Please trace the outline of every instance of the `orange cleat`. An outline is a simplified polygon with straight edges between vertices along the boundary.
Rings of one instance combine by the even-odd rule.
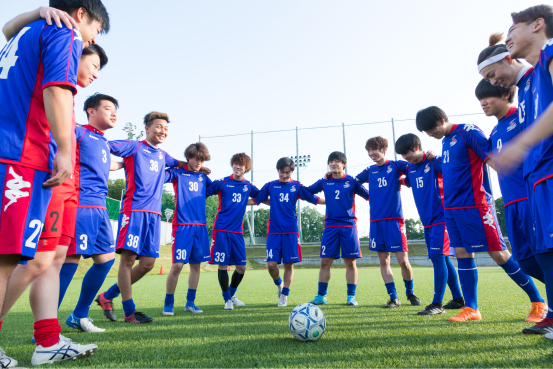
[[[548,308],[547,304],[538,302],[533,302],[532,304],[532,308],[530,312],[528,317],[524,320],[527,322],[533,322],[537,323],[542,321],[546,316],[547,314]]]
[[[464,306],[466,307],[462,308],[457,316],[449,318],[448,321],[453,322],[464,322],[472,320],[482,320],[482,317],[478,309],[476,311],[468,306]]]

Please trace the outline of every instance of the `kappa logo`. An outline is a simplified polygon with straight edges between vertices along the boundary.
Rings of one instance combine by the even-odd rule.
[[[484,224],[486,224],[495,229],[496,229],[494,222],[493,215],[492,217],[491,209],[488,209],[488,212],[483,216]]]
[[[454,146],[457,142],[457,141],[455,136],[453,136],[451,140],[450,146]]]
[[[124,230],[122,229],[129,224],[130,217],[129,217],[124,214],[121,222],[121,226],[120,230]]]
[[[512,121],[507,128],[507,132],[509,132],[514,129],[516,128],[516,122],[514,121]]]
[[[388,174],[392,172],[392,170],[393,170],[391,166],[388,166],[387,171]]]
[[[79,31],[75,29],[74,30],[74,31],[76,35],[75,37],[74,35],[74,40],[78,40],[82,42],[83,42],[82,36],[81,35]]]
[[[349,182],[346,182],[343,187],[345,188],[349,188],[351,186]]]
[[[428,173],[430,171],[430,167],[428,163],[425,167],[424,172],[424,173]]]
[[[295,185],[293,185],[290,190],[290,192],[296,192],[297,191]]]
[[[246,185],[244,186],[242,191],[245,192],[249,191],[248,190],[248,186]]]
[[[9,201],[4,208],[4,211],[6,211],[8,207],[12,204],[17,202],[19,198],[27,197],[30,195],[29,192],[22,191],[23,189],[31,187],[31,183],[23,180],[22,176],[20,176],[14,172],[12,166],[9,169],[9,174],[11,174],[13,178],[6,182],[6,186],[9,188],[5,192],[5,196]]]
[[[465,124],[465,131],[469,132],[469,131],[473,130],[477,130],[476,129],[475,125],[471,124],[467,124],[466,126]]]

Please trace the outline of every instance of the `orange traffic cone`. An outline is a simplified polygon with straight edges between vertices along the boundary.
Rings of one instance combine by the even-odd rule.
[[[158,274],[163,275],[163,265],[161,265],[160,269],[160,273]]]
[[[229,265],[228,267],[228,271],[232,270],[231,269]]]

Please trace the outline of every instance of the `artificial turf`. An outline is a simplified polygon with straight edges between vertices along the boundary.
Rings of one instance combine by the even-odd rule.
[[[93,356],[79,360],[56,364],[60,367],[143,368],[172,367],[413,367],[551,367],[553,343],[542,336],[524,335],[520,330],[532,324],[523,322],[530,309],[530,304],[521,289],[507,277],[501,268],[479,268],[479,300],[483,321],[463,323],[449,323],[445,320],[457,312],[452,311],[436,316],[416,316],[432,300],[433,292],[432,268],[416,268],[414,272],[415,292],[423,302],[423,307],[411,307],[403,297],[401,307],[393,310],[383,309],[387,296],[378,268],[360,268],[357,293],[358,307],[345,306],[346,294],[345,270],[337,269],[333,273],[328,292],[329,304],[321,307],[327,318],[327,331],[317,343],[297,342],[288,331],[288,316],[294,306],[311,300],[317,292],[317,269],[296,269],[287,308],[277,308],[276,289],[266,270],[248,270],[236,295],[247,304],[230,311],[224,310],[216,273],[202,273],[196,303],[205,313],[196,315],[183,312],[187,287],[187,274],[181,275],[175,298],[175,316],[162,317],[166,275],[148,276],[133,286],[134,299],[138,309],[152,316],[154,320],[151,324],[133,325],[124,322],[120,297],[114,300],[115,311],[119,318],[118,322],[110,322],[105,319],[100,308],[94,304],[89,312],[96,325],[107,330],[103,333],[88,334],[69,329],[63,323],[76,303],[82,280],[74,280],[60,309],[59,317],[63,334],[79,343],[96,343],[100,348]],[[6,317],[1,333],[1,349],[27,367],[35,346],[30,342],[33,322],[26,294]],[[404,288],[398,268],[394,268],[398,295],[404,296]],[[104,289],[116,281],[111,277],[104,284]],[[540,291],[544,294],[543,284],[537,282]],[[452,297],[447,291],[445,300]]]

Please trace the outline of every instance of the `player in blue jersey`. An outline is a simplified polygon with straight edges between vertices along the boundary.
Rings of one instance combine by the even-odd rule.
[[[449,256],[453,254],[450,249],[450,244],[445,222],[443,203],[443,190],[442,163],[441,158],[429,159],[422,150],[422,145],[419,137],[413,134],[407,134],[398,138],[395,147],[397,153],[401,155],[409,164],[406,169],[406,175],[404,179],[405,185],[412,188],[413,195],[421,221],[424,227],[425,240],[429,258],[432,262],[434,270],[434,297],[432,303],[425,308],[419,315],[432,315],[445,313],[445,309],[460,309],[465,305],[459,286],[457,274]],[[445,305],[442,305],[447,283],[454,298]]]
[[[406,289],[407,298],[413,306],[420,306],[421,302],[413,291],[413,273],[408,258],[408,246],[401,202],[400,187],[400,178],[406,174],[407,163],[403,161],[392,161],[386,160],[385,155],[388,145],[388,141],[380,136],[368,139],[365,146],[369,156],[376,164],[369,167],[355,177],[361,183],[368,183],[371,196],[370,213],[370,250],[378,253],[382,278],[390,298],[384,308],[395,308],[401,305],[400,301],[397,295],[392,271],[390,265],[390,252],[394,253],[401,268],[401,272]]]
[[[177,167],[186,164],[175,159],[158,147],[167,139],[169,119],[168,114],[157,112],[150,112],[144,118],[146,139],[142,141],[129,140],[111,141],[109,146],[111,154],[124,158],[124,166],[127,184],[121,204],[116,243],[116,252],[121,254],[121,258],[118,275],[118,282],[112,286],[105,292],[99,295],[97,300],[107,318],[113,321],[113,314],[112,299],[121,293],[126,322],[135,323],[149,323],[154,319],[136,310],[132,295],[132,286],[153,268],[156,259],[159,255],[161,224],[161,203],[165,174],[165,167]],[[132,267],[138,258],[138,265]]]
[[[296,211],[296,204],[298,200],[304,200],[314,204],[324,204],[324,200],[312,194],[300,183],[291,179],[295,166],[294,161],[287,157],[283,157],[277,161],[276,168],[280,179],[265,184],[258,195],[253,201],[258,204],[270,199],[270,210],[266,246],[268,271],[278,289],[279,300],[278,307],[286,307],[294,272],[294,263],[302,261],[301,249]],[[280,276],[278,267],[280,263],[284,263],[284,282]]]
[[[53,264],[55,250],[40,250],[38,239],[43,223],[52,188],[70,182],[69,177],[72,172],[73,100],[77,84],[85,86],[91,81],[82,84],[78,74],[78,66],[83,47],[93,42],[100,30],[109,30],[109,20],[106,10],[100,1],[51,1],[56,7],[67,12],[79,27],[79,31],[48,25],[46,21],[23,16],[16,19],[16,23],[22,19],[34,21],[22,28],[0,52],[0,126],[3,151],[0,157],[2,178],[7,201],[3,202],[0,218],[0,233],[4,241],[0,251],[2,262],[0,269],[0,305],[3,305],[9,276],[12,282],[19,282],[11,274],[20,260],[26,262],[36,256],[36,260],[29,263],[27,270],[35,277],[31,290],[33,297],[31,304],[34,313],[37,348],[31,360],[32,364],[41,364],[64,360],[69,357],[56,354],[62,351],[75,358],[88,355],[97,349],[96,345],[80,346],[60,337],[56,310],[59,278],[59,266]],[[6,357],[2,354],[0,358],[0,365],[4,365]]]
[[[418,111],[416,118],[417,129],[436,139],[442,139],[442,165],[445,219],[451,245],[455,248],[458,265],[459,276],[465,301],[465,306],[456,317],[448,318],[452,322],[462,322],[482,319],[477,302],[477,289],[478,273],[474,258],[474,252],[487,252],[528,295],[532,302],[544,302],[531,278],[525,274],[506,248],[493,207],[489,179],[485,164],[494,167],[493,158],[489,153],[492,151],[490,143],[478,127],[471,124],[454,124],[449,121],[446,114],[440,108],[434,106]]]
[[[311,303],[318,304],[327,304],[326,296],[331,273],[331,267],[334,260],[343,257],[346,268],[347,294],[347,305],[357,307],[358,303],[355,298],[358,276],[356,264],[356,259],[362,257],[357,228],[357,220],[355,212],[355,195],[361,196],[364,200],[369,200],[369,192],[355,179],[343,172],[348,162],[345,154],[336,151],[330,154],[327,162],[331,174],[329,178],[322,178],[307,188],[313,195],[324,191],[326,206],[326,216],[320,251],[321,265],[319,275],[318,294]]]
[[[195,305],[196,292],[200,275],[200,263],[207,262],[210,258],[209,239],[206,221],[206,189],[211,186],[212,182],[208,176],[199,172],[204,162],[210,160],[210,154],[205,144],[199,142],[188,146],[184,153],[188,164],[181,168],[167,169],[165,173],[165,183],[172,183],[176,199],[172,236],[173,240],[172,247],[172,266],[166,281],[166,295],[164,304],[163,315],[174,315],[174,295],[180,274],[185,264],[189,264],[190,270],[188,281],[188,289],[184,311],[194,313],[204,312]]]
[[[259,194],[259,190],[252,184],[244,179],[244,175],[252,169],[252,162],[249,156],[244,153],[234,154],[230,162],[234,174],[214,182],[207,192],[207,196],[218,195],[219,201],[218,211],[213,224],[212,233],[211,258],[209,263],[218,265],[218,276],[223,298],[225,302],[224,309],[232,310],[234,305],[241,306],[246,305],[234,295],[244,276],[246,269],[246,257],[245,242],[243,236],[243,221],[249,197],[255,198]],[[227,269],[228,265],[234,265],[235,269],[229,286],[229,278]]]

